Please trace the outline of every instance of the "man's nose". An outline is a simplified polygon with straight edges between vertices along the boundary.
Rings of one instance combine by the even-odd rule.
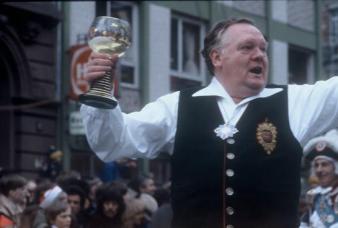
[[[114,208],[115,205],[112,203],[108,203],[107,206],[109,208]]]
[[[322,166],[320,165],[318,165],[315,169],[316,172],[321,172],[322,170]]]
[[[264,60],[262,59],[266,56],[266,52],[261,49],[262,48],[257,47],[254,49],[253,58],[255,60]]]

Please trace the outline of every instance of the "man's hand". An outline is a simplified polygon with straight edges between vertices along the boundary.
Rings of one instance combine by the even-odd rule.
[[[89,58],[89,60],[87,64],[87,71],[84,76],[84,79],[90,83],[91,82],[99,78],[103,77],[106,72],[116,68],[116,66],[118,59],[118,55],[111,55],[100,53],[98,53],[92,52]],[[112,74],[114,77],[114,70]]]

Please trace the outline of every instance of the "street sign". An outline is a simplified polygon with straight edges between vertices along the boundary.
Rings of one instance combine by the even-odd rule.
[[[83,135],[85,134],[85,130],[80,113],[79,111],[75,111],[70,113],[69,122],[69,130],[71,135]]]

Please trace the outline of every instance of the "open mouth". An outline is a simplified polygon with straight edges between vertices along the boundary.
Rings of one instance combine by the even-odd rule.
[[[249,72],[256,74],[261,74],[263,69],[261,68],[263,67],[257,66],[255,67],[250,69]]]

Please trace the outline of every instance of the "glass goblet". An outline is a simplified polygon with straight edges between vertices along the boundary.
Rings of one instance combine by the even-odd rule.
[[[128,22],[117,18],[105,16],[101,16],[95,18],[92,24],[89,29],[88,36],[88,43],[90,47],[94,52],[105,53],[110,54],[108,55],[116,54],[120,57],[123,56],[126,50],[130,45],[130,26]],[[89,91],[79,96],[79,101],[82,103],[91,106],[99,108],[107,109],[111,109],[115,108],[117,104],[117,100],[113,95],[114,87],[112,81],[112,70],[107,71],[103,77],[92,82]]]

